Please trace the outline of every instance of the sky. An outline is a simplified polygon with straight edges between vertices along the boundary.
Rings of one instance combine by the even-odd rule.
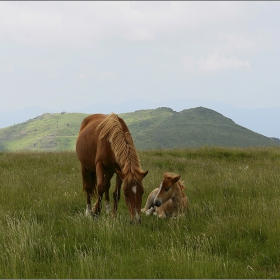
[[[153,103],[164,99],[189,98],[198,98],[215,100],[239,107],[257,108],[280,107],[280,2],[276,1],[170,1],[118,1],[50,1],[0,1],[0,112],[10,112],[32,106],[38,106],[60,111],[73,111],[97,103],[117,104],[132,99],[142,99]]]

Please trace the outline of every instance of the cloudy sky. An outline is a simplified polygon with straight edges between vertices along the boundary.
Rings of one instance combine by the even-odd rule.
[[[255,108],[262,107],[280,107],[280,2],[276,1],[250,2],[225,1],[209,2],[173,1],[139,2],[131,1],[119,2],[97,1],[29,2],[0,1],[0,112],[8,112],[31,106],[39,106],[61,111],[72,111],[99,102],[117,104],[127,100],[140,98],[151,102],[172,98],[199,98],[217,100],[234,106]]]

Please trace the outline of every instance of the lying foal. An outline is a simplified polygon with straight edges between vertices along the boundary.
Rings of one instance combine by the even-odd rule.
[[[164,218],[168,216],[174,217],[183,212],[187,210],[188,206],[188,201],[186,196],[183,191],[185,187],[180,179],[181,175],[178,175],[173,173],[165,172],[163,180],[158,188],[154,189],[150,194],[147,199],[145,207],[140,211],[146,213],[146,215],[151,215],[152,213],[160,217]]]

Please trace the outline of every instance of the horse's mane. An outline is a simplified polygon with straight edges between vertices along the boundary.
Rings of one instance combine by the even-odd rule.
[[[132,137],[129,131],[124,132],[122,125],[119,120],[118,116],[112,112],[111,114],[107,116],[105,120],[100,123],[97,128],[99,132],[99,141],[105,137],[110,142],[111,148],[115,155],[116,160],[120,167],[127,181],[132,181],[141,182],[143,177],[141,174],[141,169],[137,152],[133,143]]]

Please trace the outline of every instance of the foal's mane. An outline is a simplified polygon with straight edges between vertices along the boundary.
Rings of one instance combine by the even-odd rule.
[[[143,178],[141,174],[141,169],[137,152],[134,145],[133,140],[129,131],[124,132],[122,125],[119,120],[118,115],[112,113],[106,117],[105,120],[100,123],[97,128],[99,132],[99,141],[105,137],[110,142],[111,148],[115,155],[117,161],[125,177],[125,180],[130,181],[141,182]]]
[[[182,194],[183,198],[185,195],[184,190],[185,188],[184,183],[181,179],[180,181],[179,179],[178,184],[180,187]]]

